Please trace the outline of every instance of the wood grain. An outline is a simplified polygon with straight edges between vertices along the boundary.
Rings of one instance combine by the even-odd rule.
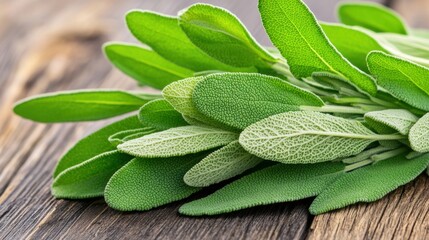
[[[0,204],[0,239],[204,239],[332,239],[405,238],[424,239],[429,235],[427,222],[428,200],[427,178],[423,176],[380,201],[372,204],[363,204],[314,218],[306,212],[310,201],[301,201],[255,208],[217,217],[203,218],[180,217],[176,212],[181,203],[175,203],[147,212],[121,213],[108,208],[102,199],[83,201],[72,201],[56,200],[50,195],[51,175],[58,158],[79,139],[110,121],[114,120],[74,124],[39,124],[21,119],[12,113],[13,103],[20,99],[36,94],[55,91],[85,88],[109,88],[136,89],[136,83],[112,68],[100,51],[102,43],[109,40],[134,41],[123,24],[123,14],[133,8],[148,9],[174,15],[179,10],[197,1],[193,0],[174,1],[170,0],[120,0],[89,1],[85,0],[46,0],[42,3],[37,0],[0,0]],[[261,43],[270,44],[259,19],[256,7],[257,0],[237,0],[233,1],[211,0],[203,1],[225,7],[236,13]],[[307,0],[319,17],[332,19],[331,7],[319,7],[317,0]],[[204,196],[214,189],[209,189],[192,197]]]

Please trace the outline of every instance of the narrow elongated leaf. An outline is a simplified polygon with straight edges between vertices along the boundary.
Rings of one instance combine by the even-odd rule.
[[[338,158],[355,155],[361,152],[371,143],[378,140],[394,140],[389,137],[405,138],[397,135],[377,135],[368,129],[358,121],[346,119],[316,112],[309,112],[300,111],[279,114],[264,119],[246,128],[240,135],[239,142],[248,152],[264,159],[272,160],[287,163],[313,163],[334,160]]]
[[[411,129],[409,135],[409,139],[411,146],[414,151],[421,152],[429,152],[429,113],[427,113],[420,119],[417,122]]]
[[[109,136],[108,141],[114,146],[116,146],[127,141],[145,136],[146,135],[156,132],[157,130],[151,127],[142,127],[144,128],[140,128],[134,129],[121,131]]]
[[[411,160],[406,159],[404,155],[385,160],[370,166],[365,167],[343,175],[330,185],[317,196],[310,207],[310,212],[315,215],[337,209],[359,202],[370,202],[378,200],[390,192],[414,179],[425,170],[429,162],[429,155],[427,154]]]
[[[245,69],[235,68],[220,62],[214,59],[195,46],[181,29],[178,23],[178,19],[174,17],[162,15],[153,12],[145,11],[131,11],[126,16],[126,20],[128,27],[133,35],[140,41],[146,44],[163,57],[179,65],[195,71],[217,70],[230,71],[255,71],[255,69]]]
[[[404,135],[408,134],[411,128],[417,121],[418,117],[406,110],[402,109],[387,109],[387,110],[368,112],[365,116],[365,121],[373,128],[379,133],[392,133],[396,131]]]
[[[163,58],[153,51],[145,48],[129,44],[115,43],[109,43],[104,46],[104,51],[107,57],[112,63],[116,67],[123,72],[138,81],[142,85],[147,85],[157,89],[161,89],[170,83],[177,80],[193,76],[194,72],[193,71],[179,66]]]
[[[179,22],[182,29],[193,43],[209,55],[220,61],[233,66],[244,67],[259,65],[264,61],[274,64],[277,60],[258,44],[237,17],[225,9],[206,4],[195,4],[181,12],[179,18]]]
[[[118,149],[122,152],[138,157],[146,157],[150,158],[159,157],[183,156],[188,154],[200,152],[225,145],[237,139],[239,136],[235,133],[215,128],[194,126],[185,126],[183,127],[178,127],[144,136],[144,137],[132,140],[119,145]]]
[[[115,173],[108,183],[105,190],[105,199],[108,205],[113,208],[122,211],[145,211],[172,202],[180,200],[201,189],[188,186],[183,181],[183,175],[195,164],[205,156],[198,153],[198,155],[193,155],[181,157],[154,159],[134,159],[125,166]]]
[[[102,128],[82,139],[71,148],[59,161],[55,169],[53,175],[55,179],[58,175],[62,172],[68,168],[79,164],[87,160],[105,152],[111,151],[116,149],[108,140],[109,137],[114,134],[121,131],[133,129],[139,129],[143,127],[136,116],[132,116],[118,121],[111,124]]]
[[[48,123],[59,122],[64,122],[87,121],[103,119],[121,115],[138,109],[148,101],[132,94],[123,91],[111,90],[80,90],[78,91],[67,91],[48,94],[44,94],[22,100],[17,103],[14,108],[14,112],[22,117],[35,121]]]
[[[184,175],[184,182],[190,186],[199,187],[205,187],[231,178],[241,174],[245,171],[254,167],[263,160],[252,155],[245,151],[237,141],[235,141],[222,148],[210,154],[200,162],[194,166]]]
[[[57,176],[54,181],[52,187],[52,193],[56,198],[79,199],[98,197],[103,196],[104,190],[107,183],[114,173],[126,164],[132,157],[126,154],[122,154],[115,150],[115,151],[106,152],[79,164],[69,168]]]
[[[194,216],[221,214],[260,205],[264,205],[282,202],[293,201],[310,197],[315,196],[321,192],[328,184],[343,174],[344,164],[337,162],[331,162],[306,165],[299,164],[295,165],[278,164],[253,173],[233,182],[225,187],[206,197],[183,205],[178,211],[182,214]]]
[[[401,34],[407,34],[407,28],[401,17],[391,10],[379,4],[373,3],[358,3],[355,2],[351,3],[343,3],[339,5],[338,11],[338,15],[341,22],[348,25],[356,26],[360,26],[371,30],[375,32],[389,32]]]
[[[366,72],[369,72],[367,65],[366,58],[369,52],[376,50],[384,52],[388,52],[382,45],[367,32],[360,28],[337,24],[329,24],[325,23],[321,25],[323,30],[337,50],[353,64],[357,67]]]
[[[312,106],[323,106],[323,101],[312,93],[294,86],[277,78],[260,74],[244,73],[224,73],[206,76],[203,81],[199,82],[195,88],[192,99],[198,111],[209,117],[228,125],[234,127],[242,129],[257,121],[278,113],[299,110],[301,105]]]
[[[397,98],[417,108],[427,111],[429,111],[429,81],[425,81],[429,78],[429,69],[425,67],[415,64],[406,60],[402,59],[380,52],[371,52],[368,56],[368,65],[371,72],[377,79],[377,83]]]
[[[176,127],[189,125],[185,121],[180,113],[176,111],[170,103],[164,99],[157,99],[159,100],[154,100],[146,104],[140,109],[139,114],[139,119],[144,125],[149,126],[155,128],[159,130],[164,130]]]
[[[348,61],[334,48],[317,22],[316,18],[301,0],[259,0],[259,8],[264,26],[273,44],[279,49],[281,53],[287,60],[292,73],[298,78],[311,76],[312,72],[321,72],[326,71],[339,75],[363,91],[373,95],[377,92],[377,88],[372,78],[354,66]]]

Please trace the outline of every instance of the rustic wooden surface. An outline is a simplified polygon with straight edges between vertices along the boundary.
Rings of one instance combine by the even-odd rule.
[[[196,1],[150,0],[105,0],[101,1],[75,0],[0,0],[0,239],[226,239],[305,239],[423,239],[429,237],[429,190],[427,177],[423,176],[380,201],[370,204],[362,204],[312,218],[306,210],[310,202],[304,201],[255,208],[221,216],[206,218],[193,218],[179,217],[176,211],[180,203],[175,203],[147,212],[121,213],[108,208],[102,200],[74,201],[54,200],[49,192],[52,171],[58,158],[77,140],[103,125],[106,121],[92,123],[43,125],[23,120],[12,114],[13,103],[19,99],[39,93],[84,88],[113,88],[132,89],[136,87],[134,82],[112,68],[101,54],[100,47],[103,42],[110,40],[133,41],[123,23],[123,14],[131,8],[149,9],[171,14]],[[256,0],[239,0],[231,1],[213,0],[208,2],[223,6],[237,13],[255,36],[264,44],[269,44],[262,27],[256,9]],[[322,1],[306,1],[322,20],[332,20],[332,5],[336,0]],[[422,27],[429,22],[421,20],[422,14],[412,14],[403,7],[405,1],[393,3],[410,22]],[[407,1],[407,5],[426,1]]]

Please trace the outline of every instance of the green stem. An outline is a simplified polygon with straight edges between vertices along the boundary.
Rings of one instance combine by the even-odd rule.
[[[342,162],[347,164],[351,164],[359,162],[370,158],[372,155],[384,152],[392,149],[393,148],[383,146],[379,146],[362,152],[359,154],[355,156],[343,159]]]
[[[388,159],[399,155],[407,151],[408,149],[405,147],[401,147],[403,148],[400,148],[390,151],[375,155],[371,156],[371,160],[375,162],[376,162]]]
[[[300,106],[300,109],[306,111],[326,112],[331,113],[338,113],[357,114],[364,114],[368,111],[366,111],[360,108],[355,107],[341,106],[330,105],[326,105],[321,107],[307,106]]]
[[[354,104],[358,103],[363,104],[368,104],[370,105],[375,103],[370,100],[366,99],[357,97],[322,97],[322,99],[328,101],[332,103],[339,104]]]
[[[349,172],[365,166],[369,165],[373,163],[373,161],[369,159],[363,161],[361,161],[351,165],[346,166],[344,169],[345,172]]]

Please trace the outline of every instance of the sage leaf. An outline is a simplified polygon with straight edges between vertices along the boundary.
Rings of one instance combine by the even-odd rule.
[[[109,136],[108,141],[114,146],[116,146],[127,141],[138,138],[156,132],[157,130],[151,127],[142,127],[144,128],[140,128],[134,129],[121,131]]]
[[[363,27],[371,30],[375,32],[388,32],[406,35],[408,31],[406,26],[403,20],[396,13],[385,7],[379,4],[373,3],[358,3],[354,2],[352,3],[343,3],[339,5],[338,10],[338,15],[341,22],[348,25],[357,26]]]
[[[253,73],[223,73],[206,76],[203,81],[199,82],[194,89],[192,99],[198,111],[211,118],[230,126],[243,129],[253,123],[272,115],[283,112],[299,110],[301,105],[312,106],[324,106],[323,102],[319,97],[312,93],[294,86],[275,77]]]
[[[177,80],[193,76],[194,72],[193,71],[179,66],[163,58],[153,51],[145,48],[129,44],[117,43],[109,43],[103,46],[105,54],[112,64],[124,73],[138,81],[142,85],[146,85],[157,89],[161,89],[170,83]]]
[[[292,73],[298,78],[307,77],[311,76],[313,72],[325,72],[335,73],[363,91],[372,95],[376,94],[377,88],[372,78],[368,75],[354,66],[341,55],[331,44],[312,13],[301,0],[259,0],[259,8],[264,26],[272,42],[280,51],[283,57],[285,57]]]
[[[358,121],[346,119],[316,112],[297,111],[284,113],[269,117],[247,127],[240,135],[239,141],[245,150],[252,154],[264,159],[278,161],[284,163],[313,163],[333,160],[358,154],[364,150],[368,145],[375,141],[382,140],[392,140],[405,138],[404,136],[396,135],[377,135],[368,129]]]
[[[253,168],[263,160],[254,156],[253,156],[244,150],[238,142],[239,141],[235,141],[222,148],[210,154],[190,169],[184,176],[184,180],[187,185],[197,187],[204,187],[221,182],[241,174],[247,170]]]
[[[139,119],[144,125],[152,127],[158,130],[164,130],[176,127],[189,125],[185,121],[180,113],[176,111],[170,103],[164,99],[158,99],[149,102],[144,105],[139,112]]]
[[[179,210],[181,214],[193,216],[212,215],[230,212],[261,205],[266,205],[275,203],[293,201],[310,197],[315,196],[321,192],[328,184],[343,174],[344,164],[337,162],[330,162],[307,165],[299,164],[294,165],[278,164],[253,173],[231,183],[207,197],[184,204]]]
[[[131,116],[113,123],[102,128],[82,139],[78,142],[65,154],[61,158],[57,164],[53,174],[54,178],[58,176],[62,172],[67,169],[71,167],[79,164],[96,156],[105,152],[111,151],[117,149],[107,140],[110,136],[118,132],[133,129],[139,129],[143,127],[136,116]]]
[[[310,213],[316,215],[336,209],[342,208],[349,205],[359,202],[372,202],[381,198],[390,192],[414,179],[425,170],[429,163],[429,155],[427,154],[409,161],[404,155],[397,156],[391,159],[384,160],[375,164],[347,173],[339,178],[323,190],[314,200],[310,207]]]
[[[429,78],[429,69],[406,60],[402,59],[380,52],[374,51],[369,54],[367,59],[370,72],[377,78],[377,84],[384,88],[395,97],[417,108],[427,111],[429,111],[429,82],[425,80]]]
[[[14,107],[14,112],[20,116],[34,121],[47,123],[85,121],[98,120],[113,117],[137,110],[148,101],[132,94],[123,91],[111,90],[79,90],[77,91],[67,91],[40,95],[19,101]]]
[[[418,120],[416,124],[412,127],[409,134],[409,138],[410,144],[413,150],[417,152],[429,152],[429,113],[428,113]]]
[[[191,126],[184,126],[182,127],[178,127],[144,136],[144,137],[132,140],[119,145],[118,149],[122,152],[138,157],[156,158],[162,157],[183,156],[188,154],[200,152],[225,145],[237,139],[238,135],[235,133],[224,130],[209,127]]]
[[[188,156],[180,157],[152,159],[134,159],[114,174],[108,183],[105,189],[105,199],[108,205],[113,208],[122,211],[145,211],[169,203],[183,199],[200,190],[200,188],[190,187],[183,182],[183,175],[195,164],[205,156],[198,154]]]
[[[374,129],[379,133],[385,134],[388,133],[393,133],[397,131],[403,135],[408,135],[409,132],[412,126],[416,123],[419,118],[410,112],[406,110],[402,109],[386,109],[388,110],[375,111],[369,112],[364,115],[366,122]]]
[[[182,29],[193,43],[212,57],[220,61],[233,66],[242,67],[247,67],[259,65],[265,61],[272,64],[278,61],[272,56],[262,47],[258,44],[237,17],[225,9],[206,4],[196,4],[184,10],[179,15],[179,22]]]
[[[166,59],[178,65],[198,72],[201,71],[211,70],[234,71],[257,71],[253,68],[236,68],[223,63],[211,57],[201,50],[191,42],[179,26],[178,19],[174,17],[162,15],[148,11],[140,11],[137,10],[129,12],[126,16],[126,22],[131,33],[141,42],[150,46],[153,50]]]
[[[341,54],[346,58],[354,65],[360,69],[368,73],[369,71],[367,65],[366,58],[369,52],[377,50],[377,51],[388,52],[381,44],[366,31],[358,27],[353,27],[344,25],[336,24],[329,24],[325,23],[321,25],[323,30],[326,34],[330,41]]]
[[[128,155],[119,153],[118,151],[111,151],[109,152],[105,152],[79,164],[69,168],[62,172],[55,178],[51,189],[52,195],[57,198],[76,199],[83,199],[103,196],[104,190],[107,183],[114,173],[122,167],[132,159],[132,157]]]

